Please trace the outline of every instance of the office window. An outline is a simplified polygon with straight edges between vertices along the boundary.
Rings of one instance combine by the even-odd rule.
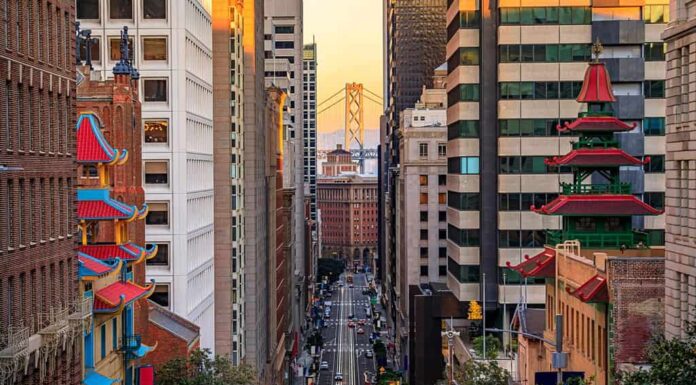
[[[426,229],[421,229],[420,232],[420,240],[428,240],[428,230]]]
[[[660,210],[664,209],[665,193],[663,192],[645,192],[643,195],[643,201],[653,207]]]
[[[479,157],[453,157],[448,159],[448,173],[453,174],[474,175],[479,173]]]
[[[447,202],[447,200],[446,193],[442,192],[444,193],[438,193],[438,203],[441,204],[446,204]]]
[[[278,49],[293,49],[294,47],[294,42],[292,41],[276,41],[275,44],[275,48]]]
[[[647,173],[665,173],[665,155],[647,155],[644,157],[650,157],[650,161],[644,165],[644,171]]]
[[[448,201],[447,203],[449,207],[462,211],[476,211],[480,210],[480,193],[463,193],[452,191],[448,191]]]
[[[168,184],[168,163],[165,161],[144,161],[145,184],[149,184],[164,185]]]
[[[438,146],[438,156],[441,157],[446,157],[447,155],[447,145],[444,143],[439,143]]]
[[[447,266],[445,265],[441,265],[439,266],[438,267],[438,276],[446,276],[447,274]]]
[[[144,87],[144,102],[167,102],[167,79],[143,79]]]
[[[447,218],[446,211],[439,211],[438,214],[438,221],[441,222],[446,222]]]
[[[76,7],[76,19],[85,19],[98,20],[100,12],[99,4],[100,0],[77,0]]]
[[[480,27],[480,11],[473,10],[469,11],[460,11],[459,16],[454,18],[447,27],[447,40],[450,40],[456,33],[460,29],[474,29]],[[454,69],[452,68],[448,68],[450,72]]]
[[[535,44],[531,45],[500,45],[499,50],[500,62],[505,63],[534,62],[546,62],[550,63],[561,62],[586,62],[590,60],[591,56],[591,45],[587,44]]]
[[[143,124],[144,134],[144,139],[145,143],[168,143],[168,120],[163,119],[161,120],[145,120]]]
[[[516,248],[520,247],[525,248],[536,248],[543,247],[545,242],[545,230],[501,230],[497,233],[499,234],[499,247],[504,248]]]
[[[167,10],[166,3],[167,5],[167,0],[143,0],[143,17],[146,19],[165,19]]]
[[[169,225],[169,220],[168,203],[164,202],[154,202],[152,203],[148,203],[149,209],[146,219],[146,225]]]
[[[167,266],[169,263],[169,243],[157,243],[157,254],[153,258],[146,261],[147,266]]]
[[[110,4],[109,13],[109,17],[112,19],[133,19],[133,7],[132,0],[109,0],[109,6]]]
[[[447,238],[447,230],[445,229],[439,229],[438,232],[438,239],[441,240],[446,240]]]
[[[438,258],[446,258],[447,256],[447,248],[445,247],[439,247],[438,250]]]
[[[645,80],[644,83],[644,94],[645,98],[665,98],[665,80]]]
[[[479,121],[475,120],[461,120],[447,126],[448,135],[448,140],[451,140],[459,138],[479,138]]]
[[[110,58],[111,61],[116,61],[120,60],[121,55],[120,50],[120,38],[109,38],[109,42]],[[134,58],[134,45],[133,38],[129,36],[128,40],[128,44],[129,58],[132,59]]]
[[[106,327],[106,323],[103,323],[100,328],[100,359],[104,359],[106,356],[106,332],[107,334]]]
[[[480,88],[479,84],[459,84],[448,92],[448,106],[452,106],[459,102],[479,101],[480,91],[479,93]]]
[[[586,7],[508,7],[504,8],[500,8],[500,16],[501,24],[506,25],[537,25],[550,24],[573,25],[590,24],[592,20],[591,7]]]
[[[420,204],[427,204],[428,202],[428,193],[426,192],[424,193],[420,193],[419,198]]]
[[[90,55],[92,62],[98,62],[101,60],[100,53],[100,38],[93,38],[91,45],[90,51]],[[87,49],[86,44],[80,46],[80,58],[85,62],[87,58]]]
[[[293,34],[294,32],[294,26],[292,25],[282,26],[278,25],[274,27],[275,33],[280,34]]]
[[[422,157],[427,157],[428,155],[428,144],[426,143],[419,143],[419,156]]]
[[[657,42],[644,43],[644,57],[645,61],[664,61],[665,59],[666,47],[666,43]]]
[[[538,174],[558,172],[564,173],[567,172],[571,172],[569,168],[564,166],[559,168],[548,166],[545,163],[546,156],[511,156],[509,157],[499,157],[499,174],[516,174],[520,173],[525,174]]]
[[[655,24],[668,23],[670,19],[669,9],[669,5],[645,5],[643,8],[643,17],[646,24]]]
[[[421,247],[420,250],[420,258],[428,258],[428,248],[426,247]]]
[[[447,62],[447,68],[452,70],[461,65],[479,65],[480,60],[479,57],[479,47],[460,47],[450,56]]]
[[[153,293],[149,299],[161,306],[168,308],[170,299],[169,298],[169,285],[165,284],[156,285]]]
[[[428,220],[428,212],[426,211],[420,211],[420,221],[423,222],[427,222]]]
[[[647,136],[665,136],[665,117],[647,117],[643,119],[643,123],[642,125],[644,134]]]
[[[420,266],[420,276],[428,276],[428,266],[426,265],[424,266]]]
[[[143,38],[143,59],[147,61],[156,61],[167,60],[167,39],[163,37],[158,38]]]
[[[557,198],[559,194],[553,193],[501,193],[499,196],[499,202],[498,209],[501,211],[527,211],[533,205],[537,207],[547,204]]]
[[[500,82],[499,87],[500,99],[507,100],[515,100],[519,99],[526,100],[570,99],[575,99],[579,93],[582,86],[582,82],[576,81],[550,82],[538,82],[527,81],[523,82]]]
[[[419,178],[419,182],[420,186],[427,186],[428,184],[428,175],[420,175]]]
[[[447,235],[448,239],[459,246],[464,247],[476,247],[480,246],[480,229],[460,229],[452,225],[448,225],[447,231]]]
[[[441,186],[446,186],[446,175],[438,175],[438,185]]]
[[[564,118],[562,119],[511,119],[499,120],[499,134],[501,137],[518,136],[538,136],[542,137],[563,135],[567,135],[558,132],[556,128],[558,124],[576,119],[577,118]]]
[[[478,283],[480,280],[480,267],[477,265],[459,265],[457,262],[450,258],[448,258],[448,271],[461,283]]]

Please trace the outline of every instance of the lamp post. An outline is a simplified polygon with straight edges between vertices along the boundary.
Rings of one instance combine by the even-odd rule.
[[[449,383],[454,385],[453,370],[453,352],[452,347],[454,338],[459,336],[460,332],[454,330],[452,318],[450,318],[449,330],[445,331],[446,332],[441,332],[441,336],[447,336],[448,346],[449,363],[450,371],[450,376]]]

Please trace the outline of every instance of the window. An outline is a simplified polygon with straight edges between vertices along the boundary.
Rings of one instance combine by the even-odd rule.
[[[643,195],[643,201],[653,207],[660,210],[664,209],[665,193],[663,192],[645,192]]]
[[[525,211],[529,210],[530,206],[533,205],[537,207],[547,204],[559,196],[555,193],[503,193],[499,195],[499,202],[498,209],[501,211]]]
[[[427,186],[428,184],[428,175],[420,175],[419,178],[419,182],[420,186]]]
[[[88,19],[95,20],[99,19],[99,4],[100,0],[77,0],[76,7],[76,19]]]
[[[479,101],[479,84],[459,84],[448,92],[448,106],[452,106],[459,102]]]
[[[479,65],[479,47],[460,47],[451,55],[447,61],[447,66],[451,73],[456,67],[462,65]]]
[[[448,258],[448,271],[461,283],[478,283],[480,280],[480,269],[478,265],[459,265],[457,262],[450,258]]]
[[[420,247],[420,258],[428,258],[428,248],[426,247]]]
[[[480,23],[480,11],[474,10],[469,11],[460,11],[459,18],[455,17],[452,21],[447,27],[447,40],[451,39],[459,29],[474,29],[479,27]]]
[[[420,193],[419,200],[421,205],[422,204],[427,204],[428,202],[428,193],[426,192],[424,193]]]
[[[427,222],[428,220],[428,212],[426,211],[420,211],[420,221],[423,222]]]
[[[447,199],[446,197],[446,193],[442,192],[444,193],[438,193],[438,203],[441,204],[446,204]]]
[[[446,175],[438,175],[438,185],[441,186],[446,186]]]
[[[548,62],[552,63],[559,62],[586,62],[590,60],[591,56],[591,45],[587,44],[536,44],[532,45],[499,45],[500,62],[505,63],[534,62]]]
[[[438,275],[442,277],[447,275],[447,266],[445,265],[441,265],[439,266],[438,267]]]
[[[665,98],[665,84],[664,80],[645,80],[644,83],[644,94],[645,98]]]
[[[143,79],[144,87],[144,102],[167,102],[167,79]]]
[[[165,19],[167,10],[166,5],[166,0],[143,0],[143,17],[146,19]]]
[[[447,155],[447,145],[444,143],[439,143],[438,146],[438,156],[441,157],[446,157]]]
[[[100,38],[92,38],[90,49],[90,57],[93,62],[98,62],[101,60],[100,55],[101,50],[100,49]],[[80,57],[84,62],[87,58],[87,49],[86,44],[82,44],[80,48]]]
[[[109,0],[110,9],[109,10],[109,17],[112,19],[132,19],[133,9],[132,0]]]
[[[448,140],[451,140],[459,138],[479,138],[479,121],[475,120],[461,120],[449,125],[447,129],[448,133]]]
[[[167,60],[167,39],[163,37],[159,38],[143,38],[143,48],[142,48],[144,60],[150,60],[154,61],[159,60]]]
[[[168,203],[162,202],[157,202],[155,203],[148,203],[149,211],[146,218],[146,225],[169,225]]]
[[[145,143],[168,143],[168,120],[163,119],[161,120],[145,120],[143,125],[144,131],[144,139]]]
[[[533,100],[564,99],[575,99],[579,93],[582,86],[582,82],[576,81],[550,82],[500,82],[499,87],[500,99],[505,100],[514,100],[518,99]]]
[[[421,229],[420,232],[420,240],[428,240],[428,230],[426,229]]]
[[[498,232],[499,236],[499,247],[504,248],[534,248],[543,247],[545,242],[545,230],[501,230]]]
[[[538,136],[542,137],[563,135],[556,130],[557,125],[563,122],[574,120],[576,118],[567,118],[563,119],[515,119],[499,120],[499,133],[501,137],[516,136]]]
[[[644,157],[650,157],[650,161],[644,165],[644,171],[647,173],[665,173],[665,155],[647,155]]]
[[[153,293],[149,299],[163,307],[169,307],[169,285],[161,284],[156,285]]]
[[[427,157],[428,155],[428,144],[426,143],[419,143],[419,156],[422,157]]]
[[[438,232],[438,239],[441,240],[446,240],[447,238],[447,230],[445,229],[439,229]]]
[[[294,42],[292,41],[276,41],[275,44],[275,48],[278,49],[293,49],[294,47]]]
[[[499,157],[499,174],[540,174],[557,172],[558,171],[562,173],[570,172],[569,168],[564,166],[559,168],[548,166],[545,163],[546,156],[513,156],[509,157]]]
[[[428,267],[427,265],[424,265],[420,266],[420,276],[428,276]]]
[[[644,43],[644,55],[645,61],[664,61],[665,59],[666,47],[666,43],[658,42],[653,42],[649,43]]]
[[[165,161],[151,162],[153,161],[145,161],[144,164],[145,180],[145,184],[153,184],[164,185],[168,184],[168,163]]]
[[[117,350],[117,343],[118,339],[117,335],[117,318],[113,318],[112,321],[112,350]]]
[[[280,34],[293,34],[294,32],[294,27],[293,25],[290,25],[286,26],[276,26],[274,27],[275,31],[275,33]]]
[[[479,229],[460,229],[452,225],[448,225],[447,233],[448,239],[457,245],[463,247],[478,247],[480,244],[480,240]]]
[[[455,174],[470,175],[474,175],[479,173],[479,157],[453,157],[448,159],[448,173]]]
[[[447,256],[447,248],[445,247],[439,247],[438,250],[438,258],[446,258]]]
[[[480,210],[480,193],[463,193],[452,191],[448,191],[448,207],[450,207],[462,211],[476,211]]]
[[[121,55],[120,50],[120,38],[109,38],[110,58],[111,61],[116,61],[120,60]],[[129,58],[134,59],[134,47],[133,38],[129,36],[128,40],[128,44]]]
[[[157,243],[157,254],[151,259],[146,261],[147,266],[167,266],[169,263],[169,243]]]
[[[105,323],[101,325],[100,330],[100,359],[104,359],[106,356],[106,332],[107,334],[106,327],[106,323]]]
[[[446,211],[439,211],[438,214],[438,221],[441,222],[446,222],[447,218]]]
[[[645,23],[649,24],[668,23],[670,19],[669,10],[669,5],[645,5],[643,8],[643,16]]]
[[[642,125],[644,134],[647,136],[661,136],[665,135],[665,117],[647,117],[643,119],[643,123]]]
[[[510,7],[500,9],[500,16],[501,24],[508,25],[535,25],[552,24],[571,25],[590,24],[592,20],[591,8],[587,7]]]

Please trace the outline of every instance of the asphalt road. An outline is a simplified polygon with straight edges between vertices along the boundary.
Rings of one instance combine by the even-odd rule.
[[[366,309],[369,305],[369,296],[361,294],[363,290],[367,289],[367,282],[365,274],[354,274],[354,288],[349,288],[345,281],[345,275],[340,278],[344,286],[334,291],[332,297],[331,318],[326,320],[328,326],[322,330],[322,335],[325,342],[320,361],[327,361],[329,370],[319,370],[318,385],[335,385],[334,377],[337,373],[341,373],[343,377],[342,385],[363,385],[365,372],[375,373],[375,359],[365,357],[365,351],[373,348],[369,342],[369,335],[373,332],[373,327],[367,316]],[[353,328],[348,328],[349,315],[354,315],[356,321],[365,318],[368,322],[363,326],[364,334],[358,334],[357,329],[362,326],[357,325]]]

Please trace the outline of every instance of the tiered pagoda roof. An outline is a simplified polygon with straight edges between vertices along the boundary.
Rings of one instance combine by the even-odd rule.
[[[609,297],[606,278],[598,274],[597,274],[575,290],[568,287],[565,288],[567,292],[584,302],[593,303],[608,303]]]
[[[636,123],[628,124],[613,116],[583,116],[571,122],[567,122],[563,125],[557,125],[557,130],[560,132],[572,131],[573,132],[623,132],[632,130],[637,126]]]
[[[100,261],[112,261],[116,259],[120,259],[126,262],[138,264],[144,260],[153,258],[157,253],[158,249],[156,244],[148,244],[144,247],[139,246],[130,242],[121,245],[109,244],[85,245],[78,246],[78,251]]]
[[[78,189],[77,198],[77,215],[79,220],[118,220],[131,221],[135,219],[144,219],[148,212],[148,206],[146,205],[139,209],[135,206],[125,204],[110,197],[110,191],[105,188],[101,189]]]
[[[119,273],[122,267],[122,262],[119,258],[115,259],[109,263],[96,259],[89,255],[79,252],[78,253],[78,264],[79,274],[82,279],[88,280],[92,280],[107,276],[112,273]]]
[[[603,63],[597,61],[590,63],[585,73],[582,87],[576,100],[581,103],[614,103],[616,100],[613,94],[612,87],[609,75],[606,71],[604,63]]]
[[[96,164],[101,163],[109,165],[117,165],[124,164],[128,158],[128,150],[118,150],[113,148],[104,137],[101,128],[101,122],[95,114],[91,112],[80,113],[77,124],[77,162],[87,164]]]
[[[544,159],[546,164],[552,166],[566,166],[589,167],[594,167],[609,166],[613,167],[624,166],[636,166],[646,164],[651,159],[647,157],[642,161],[628,154],[623,150],[616,148],[611,148],[589,149],[576,149],[563,156]]]
[[[633,195],[627,194],[607,194],[583,195],[579,194],[577,195],[560,195],[555,199],[547,204],[537,208],[533,205],[530,208],[531,211],[545,215],[586,216],[590,215],[597,216],[620,216],[643,215],[658,215],[663,213],[663,210],[658,210],[645,203]]]
[[[154,282],[146,286],[141,286],[129,281],[117,281],[99,290],[95,293],[94,304],[93,308],[95,313],[112,313],[120,311],[124,307],[141,298],[148,298],[154,291]]]

